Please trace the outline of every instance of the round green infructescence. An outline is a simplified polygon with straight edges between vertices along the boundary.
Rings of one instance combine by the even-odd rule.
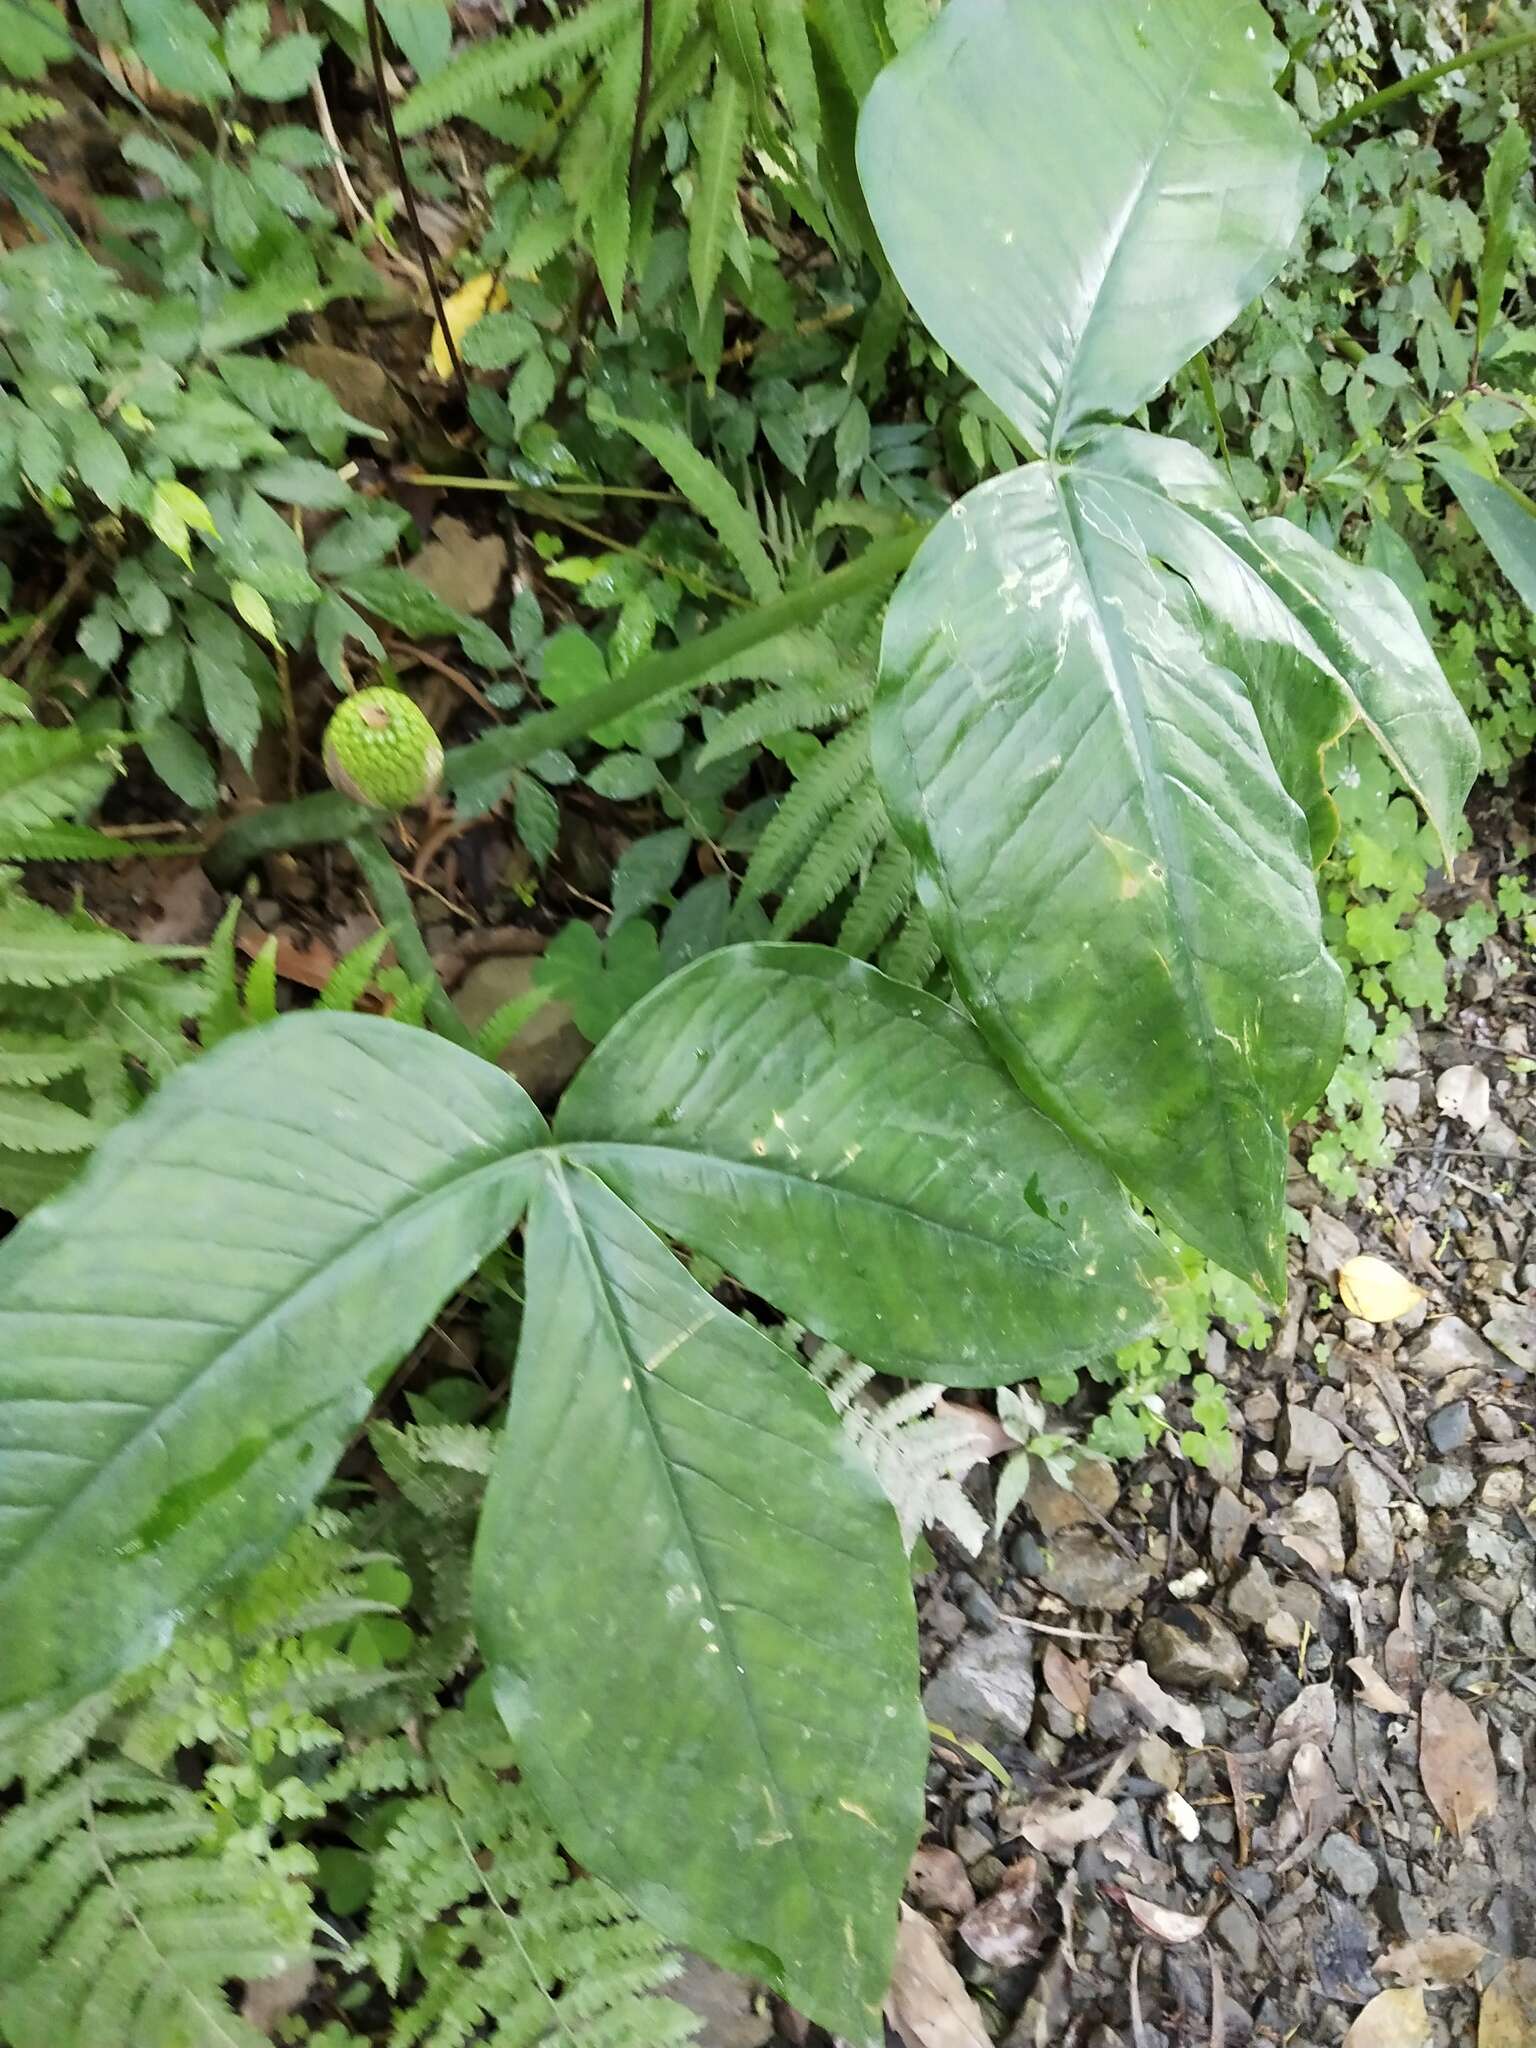
[[[323,761],[329,780],[341,793],[374,807],[393,812],[427,801],[441,781],[444,757],[440,740],[427,718],[409,697],[396,688],[378,685],[347,697],[330,719],[324,738]]]

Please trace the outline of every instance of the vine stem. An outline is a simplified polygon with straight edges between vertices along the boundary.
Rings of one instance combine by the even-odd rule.
[[[1313,129],[1314,139],[1320,142],[1402,98],[1418,95],[1440,79],[1452,73],[1496,61],[1536,42],[1536,26],[1493,39],[1470,51],[1428,67],[1372,94],[1333,115]]]
[[[376,0],[364,0],[375,90],[397,178],[438,323],[462,398],[468,399],[467,379],[447,317],[430,249],[418,212],[414,190],[406,167],[387,87],[382,35]]]
[[[530,763],[542,753],[565,746],[616,719],[634,713],[703,680],[714,668],[785,632],[806,625],[837,604],[894,579],[908,566],[929,529],[924,524],[872,544],[856,559],[766,606],[747,610],[681,646],[638,662],[626,676],[563,706],[534,714],[447,753],[444,765],[449,787],[462,794],[466,783],[484,781]],[[277,852],[359,836],[377,819],[366,807],[331,791],[247,814],[228,827],[207,857],[207,871],[218,886],[232,886],[255,860]]]
[[[390,930],[399,964],[414,981],[427,983],[426,1014],[440,1034],[467,1048],[473,1049],[473,1038],[445,990],[418,925],[407,887],[375,826],[366,828],[349,837],[346,843],[366,883],[381,921]]]

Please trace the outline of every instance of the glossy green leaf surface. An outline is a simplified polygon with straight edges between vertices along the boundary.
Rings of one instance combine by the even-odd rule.
[[[1320,858],[1329,845],[1317,845],[1318,825],[1332,815],[1320,775],[1307,772],[1307,757],[1357,720],[1367,728],[1410,793],[1416,796],[1448,855],[1480,760],[1476,738],[1407,599],[1389,575],[1334,555],[1289,521],[1273,518],[1250,523],[1224,475],[1210,459],[1185,443],[1121,429],[1098,435],[1082,453],[1081,468],[1127,488],[1126,513],[1148,550],[1190,583],[1200,600],[1231,624],[1268,606],[1269,624],[1261,634],[1243,630],[1252,693],[1273,754],[1314,827],[1314,848]],[[1264,668],[1263,648],[1287,634],[1300,661],[1278,674]],[[1186,513],[1208,529],[1218,546],[1204,548],[1180,515]]]
[[[1436,465],[1491,555],[1528,608],[1536,614],[1536,512],[1529,497],[1501,479],[1487,477],[1450,449],[1436,450]]]
[[[864,106],[857,135],[860,176],[889,263],[930,331],[1042,452],[1059,452],[1095,420],[1128,416],[1231,320],[1280,268],[1321,174],[1321,156],[1271,86],[1283,60],[1266,13],[1256,0],[951,0],[933,27],[880,75]]]
[[[1111,1350],[1148,1325],[1171,1267],[1155,1236],[1134,1216],[1112,1176],[1021,1097],[970,1020],[954,1009],[826,948],[758,945],[707,954],[629,1012],[590,1059],[560,1103],[557,1140],[659,1227],[714,1257],[749,1286],[837,1344],[876,1364],[953,1384],[991,1384]]]
[[[102,1685],[165,1643],[179,1618],[214,1586],[271,1550],[313,1499],[372,1401],[371,1378],[403,1357],[446,1297],[515,1223],[526,1199],[526,1166],[516,1156],[545,1137],[543,1119],[508,1076],[437,1039],[376,1019],[314,1014],[239,1036],[175,1074],[133,1120],[110,1134],[77,1184],[14,1230],[0,1251],[0,1712],[71,1697]]]
[[[765,1978],[801,2009],[853,2042],[878,2042],[902,1879],[920,1825],[927,1735],[917,1696],[916,1634],[905,1559],[893,1513],[842,1437],[824,1395],[789,1357],[706,1295],[648,1229],[593,1175],[548,1161],[526,1225],[528,1298],[505,1438],[486,1501],[475,1557],[476,1628],[524,1771],[573,1854],[672,1936]]]
[[[1274,769],[1254,707],[1236,675],[1209,658],[1188,588],[1156,567],[1140,542],[1115,482],[1041,464],[992,481],[956,506],[925,543],[888,613],[873,731],[874,764],[897,825],[918,862],[921,891],[967,1003],[1027,1093],[1193,1243],[1273,1296],[1283,1283],[1286,1122],[1316,1098],[1338,1054],[1343,984],[1322,943],[1305,820]]]

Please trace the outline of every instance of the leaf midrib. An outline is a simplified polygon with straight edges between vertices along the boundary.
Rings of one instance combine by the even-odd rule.
[[[1224,1107],[1228,1090],[1218,1080],[1220,1069],[1213,1044],[1217,1035],[1196,961],[1187,942],[1187,933],[1199,925],[1189,898],[1186,861],[1170,858],[1170,848],[1185,852],[1185,840],[1168,800],[1164,775],[1148,726],[1134,658],[1101,602],[1084,547],[1070,473],[1057,472],[1055,496],[1061,511],[1060,529],[1068,545],[1106,655],[1104,670],[1122,714],[1122,727],[1130,741],[1169,888],[1170,927],[1188,1004],[1196,1020],[1204,1068],[1216,1083],[1217,1102]],[[1252,1227],[1229,1116],[1217,1115],[1230,1195],[1253,1254]],[[1132,674],[1130,687],[1123,678],[1126,666]]]
[[[280,1319],[294,1310],[312,1290],[320,1291],[378,1234],[401,1225],[417,1211],[447,1195],[461,1193],[479,1179],[489,1180],[525,1168],[535,1148],[498,1156],[466,1172],[453,1169],[431,1187],[414,1193],[382,1216],[361,1227],[320,1269],[311,1271],[240,1330],[214,1358],[188,1378],[168,1403],[147,1410],[147,1419],[58,1506],[50,1509],[40,1527],[0,1568],[0,1596],[18,1580],[37,1550],[67,1525],[98,1487],[187,1404],[228,1372]],[[336,1398],[347,1389],[339,1383],[328,1398]],[[8,1312],[0,1305],[0,1330]],[[180,1319],[161,1318],[174,1328]]]
[[[1148,195],[1156,171],[1207,54],[1200,46],[1192,46],[1192,63],[1170,103],[1164,126],[1114,231],[1111,246],[1066,369],[1048,424],[1046,454],[1054,459],[1060,447],[1063,430],[1072,423],[1065,417],[1074,382],[1112,277]]]
[[[747,1661],[737,1650],[736,1638],[680,1494],[671,1461],[661,1443],[658,1425],[642,1392],[651,1368],[634,1353],[602,1264],[592,1244],[588,1230],[567,1185],[559,1156],[551,1160],[551,1181],[591,1276],[593,1287],[612,1330],[618,1352],[630,1362],[636,1406],[643,1417],[655,1462],[663,1478],[701,1584],[706,1587],[717,1627],[734,1668],[741,1669]],[[735,1687],[764,1767],[778,1797],[796,1859],[812,1895],[834,1910],[836,1903],[816,1880],[807,1859],[805,1845],[795,1818],[797,1807],[788,1794],[760,1723],[749,1686]],[[658,1239],[658,1254],[671,1257]],[[599,1182],[614,1200],[621,1199]]]

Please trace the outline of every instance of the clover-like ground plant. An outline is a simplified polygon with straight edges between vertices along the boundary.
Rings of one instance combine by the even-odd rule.
[[[528,1297],[505,1429],[473,1560],[479,1642],[525,1775],[573,1852],[670,1934],[756,1975],[851,2042],[878,2041],[902,1877],[921,1817],[925,1744],[908,1573],[895,1520],[808,1375],[690,1278],[670,1244],[690,1246],[827,1340],[892,1373],[983,1387],[1112,1350],[1151,1324],[1172,1262],[1128,1195],[1272,1297],[1282,1288],[1286,1130],[1324,1086],[1340,1045],[1340,978],[1323,947],[1312,871],[1335,831],[1321,757],[1352,724],[1367,725],[1448,846],[1475,767],[1474,742],[1408,606],[1385,577],[1336,558],[1285,521],[1250,524],[1221,472],[1189,447],[1120,425],[1275,275],[1318,178],[1317,153],[1271,87],[1281,58],[1258,0],[955,0],[876,83],[860,119],[859,171],[888,259],[920,315],[1039,455],[959,502],[926,541],[891,604],[873,725],[875,768],[949,961],[953,1004],[814,946],[732,947],[689,965],[622,1019],[566,1093],[551,1129],[512,1080],[454,1044],[383,1021],[312,1013],[239,1036],[183,1070],[0,1250],[0,1720],[54,1711],[152,1653],[215,1586],[270,1552],[318,1493],[384,1379],[450,1293],[513,1228],[523,1228]]]

